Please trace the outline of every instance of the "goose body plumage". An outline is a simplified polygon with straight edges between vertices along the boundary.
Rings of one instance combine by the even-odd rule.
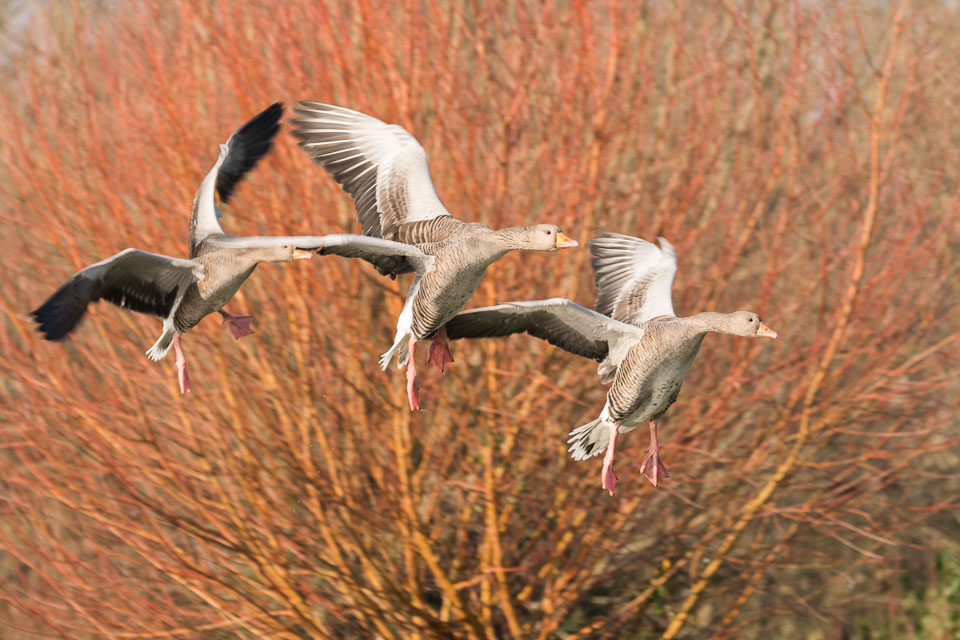
[[[218,311],[225,317],[235,338],[251,333],[248,316],[233,316],[221,310],[261,262],[282,262],[311,257],[315,253],[361,258],[377,264],[383,260],[396,260],[420,276],[429,268],[433,259],[411,245],[347,233],[315,236],[244,237],[225,234],[220,224],[221,214],[214,195],[219,194],[222,202],[228,201],[240,180],[267,153],[278,130],[284,107],[277,102],[256,116],[236,131],[221,148],[217,161],[201,183],[194,200],[189,229],[189,259],[176,258],[131,248],[78,271],[46,301],[32,313],[46,339],[62,340],[76,328],[91,303],[102,299],[123,308],[163,318],[162,335],[146,353],[151,360],[163,359],[172,346],[176,348],[181,391],[190,390],[178,337],[192,328],[205,316]]]
[[[698,353],[704,337],[711,331],[743,336],[777,337],[753,312],[741,311],[728,314],[706,312],[678,319],[673,313],[672,286],[678,265],[675,249],[662,237],[658,246],[638,238],[601,230],[588,244],[597,288],[597,312],[560,298],[504,304],[462,312],[446,325],[449,339],[495,337],[526,332],[572,353],[597,360],[601,382],[612,382],[600,417],[570,432],[570,453],[575,460],[584,460],[607,450],[601,484],[612,493],[617,480],[613,470],[613,445],[618,434],[628,432],[647,422],[651,422],[651,445],[641,469],[655,485],[668,474],[658,455],[656,420],[676,401],[685,378]]]
[[[401,126],[387,124],[368,115],[338,106],[312,101],[301,101],[297,107],[294,134],[300,141],[300,147],[353,197],[363,234],[413,245],[435,259],[433,265],[409,290],[407,303],[398,320],[396,337],[392,346],[380,359],[384,369],[396,354],[398,366],[408,365],[408,397],[412,410],[419,407],[415,385],[415,366],[411,358],[417,341],[434,337],[429,359],[441,369],[452,359],[446,344],[444,325],[460,311],[478,287],[488,266],[512,250],[537,250],[552,251],[578,245],[555,225],[538,225],[494,230],[484,224],[465,222],[452,217],[438,197],[431,180],[426,153],[416,138]],[[396,260],[381,262],[375,266],[386,275],[395,276],[409,269],[408,265]]]

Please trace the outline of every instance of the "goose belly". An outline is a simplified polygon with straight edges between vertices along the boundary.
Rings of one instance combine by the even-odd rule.
[[[429,273],[424,277],[417,295],[413,302],[413,316],[412,327],[415,337],[419,340],[432,334],[460,312],[476,290],[485,272],[486,264],[482,267],[461,269],[452,275],[433,272]]]
[[[683,382],[683,378],[675,379],[666,377],[653,381],[643,402],[626,416],[619,431],[624,432],[632,430],[664,414],[667,410],[676,400]]]
[[[695,356],[695,349],[671,356],[651,358],[647,353],[635,363],[630,362],[632,354],[628,354],[617,373],[608,395],[611,406],[611,417],[621,424],[620,432],[632,430],[663,415],[677,399],[684,380]]]
[[[174,318],[174,323],[178,332],[183,333],[191,329],[206,316],[222,308],[236,293],[254,269],[252,268],[245,272],[230,278],[222,279],[218,281],[209,277],[189,288],[176,311]]]

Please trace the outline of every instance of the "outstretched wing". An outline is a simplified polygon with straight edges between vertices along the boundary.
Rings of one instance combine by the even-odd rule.
[[[323,236],[213,236],[207,239],[207,245],[231,248],[256,248],[286,246],[292,246],[299,249],[319,249],[318,253],[322,255],[332,254],[350,258],[360,258],[373,264],[383,271],[383,265],[392,265],[403,268],[399,273],[412,272],[422,275],[432,268],[434,257],[426,254],[415,246],[383,239],[351,234],[332,234]]]
[[[84,315],[90,302],[103,299],[122,308],[166,318],[171,314],[180,288],[202,279],[204,271],[201,263],[128,248],[109,258],[89,266],[75,274],[42,305],[31,313],[39,325],[40,330],[48,340],[60,340],[67,336],[77,325]]]
[[[494,337],[499,337],[525,332],[573,354],[601,361],[607,358],[613,352],[624,351],[642,337],[644,330],[617,321],[563,298],[543,300],[513,302],[461,312],[446,324],[446,331],[448,339]]]
[[[638,324],[659,316],[675,316],[672,301],[672,286],[677,270],[677,255],[672,245],[664,238],[659,238],[660,247],[638,238],[607,231],[601,231],[587,243],[592,255],[591,259],[597,290],[596,310],[619,321],[634,324]]]
[[[300,146],[314,161],[325,169],[353,198],[364,235],[394,239],[397,228],[401,225],[450,215],[437,196],[430,176],[426,153],[417,140],[401,126],[387,124],[368,115],[338,106],[302,100],[294,110],[299,117],[292,121],[296,127],[292,134],[301,140]]]
[[[278,102],[272,105],[246,123],[231,136],[225,144],[220,145],[220,153],[214,166],[203,180],[195,196],[190,228],[190,246],[192,255],[198,243],[209,235],[223,233],[219,221],[221,214],[214,198],[215,189],[223,202],[228,202],[238,183],[270,149],[274,138],[279,129],[279,122],[283,113],[283,104]]]

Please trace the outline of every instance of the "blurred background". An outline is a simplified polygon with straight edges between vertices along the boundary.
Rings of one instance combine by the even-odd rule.
[[[955,638],[960,636],[960,457],[958,140],[960,12],[956,3],[818,2],[368,2],[50,0],[0,3],[0,625],[2,638]],[[661,451],[672,477],[655,490],[638,471],[648,439],[642,430],[626,436],[618,450],[619,487],[614,498],[600,490],[599,459],[576,464],[566,455],[566,433],[597,415],[606,397],[594,364],[527,337],[451,344],[456,362],[445,375],[423,368],[420,414],[407,410],[402,373],[377,369],[377,356],[389,347],[408,279],[391,282],[365,263],[334,258],[261,267],[226,309],[255,315],[255,336],[234,342],[214,316],[185,337],[195,391],[180,397],[172,356],[153,364],[143,354],[158,336],[159,320],[97,304],[71,340],[42,342],[27,315],[76,270],[129,246],[184,257],[193,194],[231,131],[275,100],[332,101],[407,127],[426,147],[438,193],[453,215],[497,227],[551,221],[584,243],[599,228],[672,241],[681,256],[674,301],[679,314],[754,309],[781,335],[776,342],[708,336],[677,403],[662,421]],[[224,211],[224,229],[241,235],[359,232],[351,199],[299,150],[287,127]],[[590,307],[595,293],[586,249],[553,254],[515,253],[494,264],[469,306],[562,295]]]

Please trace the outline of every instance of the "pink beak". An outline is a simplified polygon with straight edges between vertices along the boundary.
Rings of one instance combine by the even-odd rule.
[[[569,248],[574,248],[579,246],[579,243],[574,239],[561,232],[558,231],[556,241],[556,249]]]
[[[761,322],[757,332],[757,337],[766,337],[774,339],[778,338],[778,334],[766,325],[765,323]]]

